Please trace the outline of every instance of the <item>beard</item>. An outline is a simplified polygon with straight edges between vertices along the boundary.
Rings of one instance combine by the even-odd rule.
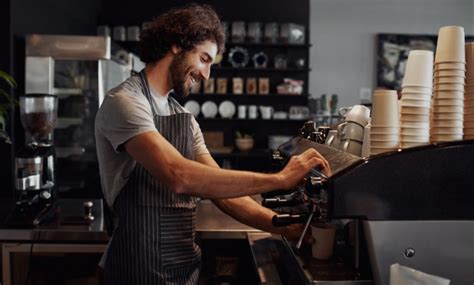
[[[169,67],[171,82],[172,88],[173,86],[174,93],[181,97],[185,97],[189,95],[190,91],[190,87],[186,87],[186,83],[188,76],[188,74],[193,77],[197,80],[200,76],[198,74],[190,72],[191,68],[191,64],[189,64],[186,56],[187,52],[179,52],[173,59]]]

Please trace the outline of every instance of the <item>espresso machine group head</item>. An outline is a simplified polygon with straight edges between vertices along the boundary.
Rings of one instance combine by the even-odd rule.
[[[17,199],[15,207],[13,211],[9,216],[7,220],[7,225],[18,227],[32,227],[40,224],[54,217],[56,211],[55,202],[56,198],[55,175],[55,151],[53,143],[53,133],[56,123],[57,117],[58,101],[56,96],[48,94],[27,94],[20,97],[20,112],[21,120],[25,133],[25,145],[19,149],[15,156],[15,187]]]

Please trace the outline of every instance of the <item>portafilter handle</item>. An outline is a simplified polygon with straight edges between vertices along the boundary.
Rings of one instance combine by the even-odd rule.
[[[309,215],[310,214],[277,214],[279,215],[274,215],[272,219],[272,224],[277,227],[289,226],[290,225],[300,223],[304,223],[307,219]]]
[[[273,198],[267,198],[262,200],[262,206],[266,207],[267,208],[277,208],[282,207],[295,206],[300,205],[304,203],[304,201],[295,197],[290,197],[289,199],[280,197],[277,197]]]

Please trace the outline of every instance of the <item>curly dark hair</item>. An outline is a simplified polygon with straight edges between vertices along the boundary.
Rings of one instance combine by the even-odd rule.
[[[154,20],[149,28],[143,30],[140,41],[140,57],[143,62],[147,63],[151,63],[159,60],[165,56],[167,52],[171,49],[172,45],[176,45],[186,51],[192,50],[199,44],[207,40],[217,43],[218,53],[222,53],[224,49],[225,37],[223,28],[219,18],[213,8],[208,5],[190,4],[180,8],[175,8],[161,15]]]

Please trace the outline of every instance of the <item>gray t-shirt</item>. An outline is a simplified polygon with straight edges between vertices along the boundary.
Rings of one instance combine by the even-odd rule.
[[[151,107],[155,109],[156,114],[166,116],[174,113],[174,108],[170,108],[169,101],[174,99],[168,98],[168,94],[164,95],[151,94],[154,102],[152,107],[142,91],[142,84],[139,76],[132,76],[115,88],[109,91],[96,115],[95,126],[96,147],[98,156],[102,187],[105,199],[111,208],[115,200],[118,195],[127,182],[137,162],[128,153],[123,150],[123,144],[132,138],[140,134],[150,131],[156,131]],[[204,142],[203,136],[198,123],[193,116],[192,123],[192,131],[194,138],[194,142],[193,147],[195,156],[202,154],[209,153]],[[179,105],[176,112],[189,112]]]

